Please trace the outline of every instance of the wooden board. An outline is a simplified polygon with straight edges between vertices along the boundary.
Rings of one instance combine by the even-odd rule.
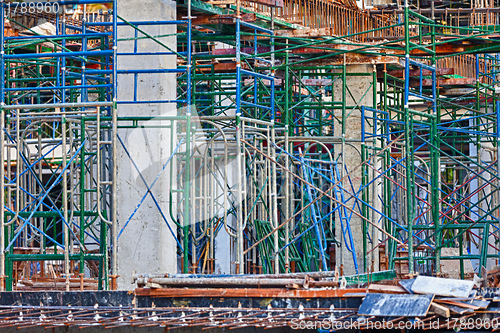
[[[468,302],[466,302],[471,304],[475,306],[476,306],[480,309],[484,309],[488,308],[488,307],[491,302],[486,300],[473,300]]]
[[[367,294],[358,311],[358,315],[373,316],[389,316],[420,317],[425,316],[429,309],[431,303],[435,295],[413,295],[407,294],[403,295],[399,294]]]
[[[448,307],[451,311],[451,313],[456,314],[462,315],[465,314],[470,313],[474,313],[474,310],[460,307],[458,306],[447,304],[446,307]]]
[[[475,312],[477,313],[500,313],[500,308],[498,307],[493,307],[483,310],[479,310]]]
[[[439,303],[447,304],[448,305],[452,305],[460,307],[465,308],[476,310],[480,308],[479,307],[468,303],[462,302],[457,301],[445,300],[436,299],[435,301]]]
[[[400,280],[399,283],[407,292],[412,293],[413,293],[412,289],[411,288],[415,280],[416,279],[403,279],[405,280]]]
[[[470,294],[474,285],[474,282],[465,280],[451,279],[423,276],[418,276],[415,280],[411,288],[414,293],[425,294],[433,294],[442,296],[459,297],[468,297]]]
[[[486,309],[490,305],[491,301],[486,300],[472,299],[451,299],[447,298],[445,299],[435,299],[435,303],[436,302],[451,304],[466,308],[470,308],[475,310],[480,309]]]
[[[432,302],[429,310],[443,317],[448,318],[450,317],[450,309],[447,307],[443,305],[433,302]]]
[[[407,291],[403,288],[399,286],[386,285],[376,284],[370,284],[368,288],[368,292],[371,293],[379,293],[400,294],[407,294]]]

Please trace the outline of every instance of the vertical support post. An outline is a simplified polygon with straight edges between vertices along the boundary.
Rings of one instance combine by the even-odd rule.
[[[436,49],[435,26],[431,25],[431,41],[433,53],[431,59],[431,65],[435,67],[432,73],[432,112],[435,118],[430,118],[431,123],[430,140],[431,144],[429,148],[429,151],[431,159],[431,194],[432,218],[435,229],[435,267],[436,273],[441,273],[441,254],[442,232],[439,221],[440,213],[440,152],[439,154],[440,140],[437,131],[437,123],[440,119],[440,113],[437,109],[438,85],[436,70],[437,70]],[[431,18],[435,23],[435,12],[434,1],[431,4]]]
[[[346,55],[345,52],[343,57],[342,74],[342,112],[341,135],[341,162],[339,178],[342,179],[344,178],[345,162],[345,143],[346,123],[346,119],[347,109],[346,111],[347,103],[347,95],[346,91],[347,87],[346,60]],[[340,225],[340,262],[341,270],[343,270],[344,264],[344,256],[343,258],[344,250],[344,243],[343,239],[344,237],[344,232],[343,227],[341,222]],[[363,238],[366,239],[366,233],[364,233]],[[338,216],[342,219],[341,215]]]
[[[494,105],[495,109],[496,119],[497,124],[496,129],[496,143],[497,173],[499,173],[500,175],[500,100],[496,100]],[[497,179],[497,205],[500,205],[500,179]],[[498,208],[497,211],[497,226],[500,230],[500,208]],[[500,248],[498,251],[498,255],[500,256]]]
[[[186,115],[186,144],[185,159],[186,157],[184,188],[184,216],[182,230],[183,228],[183,273],[188,273],[189,269],[189,262],[188,258],[189,250],[189,225],[191,218],[190,214],[191,210],[190,193],[191,163],[191,156],[190,152],[191,148],[191,105],[192,101],[191,78],[191,64],[192,60],[191,47],[191,31],[192,27],[191,14],[191,0],[188,1],[187,48],[187,64],[186,69],[187,73],[187,87],[186,92],[187,106]]]
[[[85,166],[85,148],[83,147],[80,152],[80,160],[82,161],[80,164],[80,175],[79,186],[80,192],[79,203],[80,207],[79,218],[79,235],[80,241],[82,244],[85,237],[85,182],[86,167]],[[98,157],[99,147],[99,137],[100,133],[99,129],[100,121],[99,123],[100,108],[98,107],[96,111],[97,117],[97,130],[96,137],[97,141],[96,148],[97,146],[96,154]],[[82,275],[85,267],[84,262],[84,251],[80,248],[80,254],[79,271]],[[81,118],[80,129],[80,133],[83,143],[83,139],[85,136],[84,128],[85,120]],[[101,243],[100,248],[100,253],[105,253],[106,265],[106,269],[108,263],[107,252],[108,252],[106,247],[103,248]],[[96,164],[97,174],[99,178],[99,166],[100,168],[99,158],[96,158]],[[107,225],[101,221],[101,234],[105,232]],[[98,289],[102,288],[102,276],[99,276]],[[96,204],[99,217],[100,204]],[[97,191],[99,191],[99,183],[97,180]],[[100,197],[99,192],[96,198]],[[103,242],[102,237],[99,242]]]
[[[1,65],[0,68],[0,131],[0,160],[1,164],[0,169],[0,241],[0,291],[5,291],[5,237],[6,239],[5,230],[5,193],[4,188],[5,170],[4,166],[5,158],[5,113],[4,109],[5,103],[5,83],[4,79],[5,75],[5,61],[4,54],[5,56],[4,39],[5,17],[5,10],[3,2],[0,6],[0,52]],[[6,162],[10,164],[10,161]]]
[[[277,169],[276,164],[272,163],[271,166],[271,178],[272,194],[271,192],[272,208],[272,224],[271,224],[274,230],[279,226],[278,217],[277,192]],[[274,233],[273,241],[274,249],[274,274],[280,274],[279,257],[279,231]],[[275,139],[275,130],[274,125],[271,129],[271,142],[268,143],[272,156],[272,160],[276,161],[276,150],[274,145]]]
[[[436,273],[441,273],[441,263],[440,265],[441,255],[442,231],[439,221],[439,197],[440,193],[439,188],[440,175],[439,154],[439,140],[437,130],[437,118],[431,118],[431,132],[430,130],[431,141],[430,153],[431,159],[431,193],[432,217],[435,229],[435,266]]]
[[[271,6],[271,26],[272,34],[270,39],[271,47],[271,78],[271,92],[270,96],[271,118],[272,127],[271,132],[271,142],[267,144],[271,150],[273,160],[276,161],[276,147],[274,146],[275,140],[275,119],[274,100],[275,82],[274,84],[275,71],[274,67],[275,61],[274,31],[274,22],[275,8]],[[277,169],[276,164],[272,163],[271,166],[271,173],[272,177],[271,181],[272,191],[272,214],[273,228],[277,228],[279,224],[278,220],[277,181]],[[278,251],[279,249],[279,231],[274,233],[274,274],[280,274],[279,255]]]
[[[285,92],[284,104],[285,118],[283,123],[288,127],[287,131],[288,135],[292,135],[294,127],[293,124],[293,117],[289,109],[289,105],[290,99],[293,94],[293,90],[291,95],[290,93],[291,91],[289,79],[289,71],[290,69],[288,65],[289,61],[288,39],[284,42],[286,43],[285,60],[285,84],[284,88]]]
[[[481,250],[480,262],[479,269],[480,275],[478,276],[482,277],[482,272],[484,266],[485,269],[487,265],[488,249],[489,229],[490,224],[489,222],[485,222],[484,224],[482,237]]]
[[[66,291],[70,291],[70,279],[69,281],[70,271],[69,248],[70,244],[69,240],[68,211],[68,204],[67,173],[66,167],[67,165],[67,160],[66,153],[67,155],[66,136],[66,118],[62,117],[61,125],[62,139],[62,164],[63,176],[62,190],[63,210],[63,218],[64,246],[64,250],[65,274],[65,283]]]
[[[113,91],[112,98],[113,96],[112,118],[112,206],[111,218],[112,236],[112,260],[111,289],[116,291],[117,287],[117,283],[116,280],[118,276],[117,254],[118,252],[118,230],[117,207],[118,203],[117,192],[117,177],[118,173],[117,164],[117,88],[117,10],[117,0],[115,0],[113,4],[113,58],[114,62],[113,69]]]
[[[284,202],[284,220],[287,222],[291,215],[290,211],[290,207],[292,202],[292,199],[290,195],[290,176],[289,172],[285,172],[285,179]],[[289,159],[288,155],[289,149],[289,142],[288,125],[285,125],[285,132],[284,130],[285,138],[284,144],[285,156],[285,168],[289,168]],[[290,264],[289,245],[285,249],[284,262],[285,260],[285,273],[290,273]],[[285,244],[288,244],[289,240],[289,235],[290,227],[288,222],[285,226]]]
[[[82,58],[81,65],[81,76],[82,74],[81,81],[82,86],[81,97],[81,102],[87,102],[88,100],[88,89],[86,88],[87,84],[86,75],[86,63]],[[83,5],[82,26],[82,35],[83,33],[82,42],[82,50],[83,52],[87,52],[87,37],[85,36],[86,32],[86,13],[87,5],[85,4]],[[85,111],[85,107],[81,109]]]
[[[285,92],[284,100],[285,116],[284,122],[285,126],[285,151],[293,154],[293,149],[289,151],[289,135],[293,135],[293,119],[289,107],[289,102],[293,92],[290,88],[289,75],[289,69],[288,65],[289,61],[289,55],[288,46],[289,40],[286,38],[285,64],[285,84],[284,88]],[[289,219],[291,215],[291,207],[293,207],[293,200],[290,186],[290,174],[285,171],[285,220]],[[288,246],[285,249],[285,273],[290,273],[290,250]],[[285,243],[289,243],[290,223],[285,224]],[[285,167],[289,168],[289,159],[288,154],[285,154]],[[290,94],[291,90],[292,94]]]
[[[371,261],[370,272],[373,272],[375,268],[375,263],[379,263],[376,255],[378,252],[375,242],[379,238],[378,236],[379,232],[374,225],[371,228],[371,236],[372,242],[370,251],[371,255],[370,257]],[[377,111],[377,86],[376,88],[377,80],[376,67],[377,66],[373,65],[372,70],[372,77],[373,83],[372,108]],[[372,200],[372,206],[376,208],[376,200],[378,200],[378,187],[383,186],[377,184],[377,182],[373,181]],[[373,147],[378,147],[378,141],[376,140],[382,141],[379,139],[377,125],[375,118],[374,120],[374,128]],[[372,221],[374,224],[378,224],[379,217],[380,215],[374,210],[372,210]],[[374,164],[374,168],[379,168],[379,162],[381,159],[377,152],[377,156],[373,160]],[[371,169],[372,176],[372,180],[375,180],[377,176],[375,169]],[[362,259],[365,261],[369,260],[368,259],[367,255]],[[380,131],[383,132],[383,126],[380,126]]]
[[[409,274],[413,274],[414,270],[413,255],[413,223],[414,217],[413,200],[414,192],[413,188],[414,186],[412,181],[413,177],[413,171],[411,145],[412,136],[410,115],[409,110],[409,92],[410,76],[409,78],[410,56],[409,19],[409,7],[408,0],[405,0],[404,13],[405,35],[405,76],[404,105],[405,149],[406,171],[406,184],[407,190],[406,203],[408,230],[408,256]]]
[[[365,185],[369,183],[367,173],[368,175],[367,169],[368,169],[365,163],[363,163],[361,172],[362,176],[362,184],[364,185],[362,191],[362,216],[364,217],[362,220],[362,228],[363,256],[365,259],[368,255],[367,232],[367,224],[366,220],[368,217],[368,208],[367,204],[368,200],[368,195],[367,190],[368,186]],[[367,160],[367,150],[364,140],[361,145],[361,159],[363,162]],[[366,258],[363,262],[363,271],[367,273],[367,261]],[[364,105],[363,107],[362,107],[364,112]]]
[[[239,275],[244,273],[244,265],[243,244],[244,240],[243,235],[243,204],[242,183],[244,179],[242,167],[241,127],[242,125],[241,118],[241,95],[240,97],[241,89],[241,48],[240,31],[241,27],[240,8],[240,1],[238,0],[237,3],[236,32],[236,131],[237,169],[237,201],[239,205],[237,212],[237,264],[236,271]]]
[[[476,70],[476,81],[478,82],[480,77],[480,73],[479,66],[480,62],[479,61],[479,55],[477,54],[475,54]]]

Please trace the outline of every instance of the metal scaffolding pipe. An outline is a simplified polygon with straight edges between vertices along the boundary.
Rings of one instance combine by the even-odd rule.
[[[148,285],[148,283],[157,284],[164,286],[191,286],[195,287],[208,286],[220,286],[235,287],[242,286],[265,287],[282,287],[295,285],[308,288],[308,278],[301,279],[281,278],[245,278],[231,277],[229,278],[166,278],[141,278],[137,279],[138,286]]]

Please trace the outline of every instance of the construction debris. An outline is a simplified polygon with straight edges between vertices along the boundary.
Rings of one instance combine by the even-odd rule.
[[[460,280],[454,279],[445,279],[433,277],[425,276],[418,276],[413,283],[410,288],[413,293],[428,294],[433,294],[441,296],[461,297],[465,297],[469,296],[472,290],[474,283],[473,281]]]
[[[213,282],[207,282],[212,278],[200,278],[195,275],[175,275],[171,277],[137,277],[138,288],[135,293],[140,297],[154,297],[158,299],[166,299],[189,295],[189,297],[221,297],[282,298],[296,299],[300,301],[313,298],[325,299],[347,298],[360,301],[357,308],[348,313],[339,314],[333,321],[350,322],[349,328],[357,328],[351,320],[357,323],[363,322],[365,328],[383,321],[396,325],[407,321],[419,323],[424,329],[434,327],[435,322],[456,324],[467,318],[477,321],[478,328],[487,327],[495,316],[485,319],[484,314],[492,315],[496,314],[500,319],[500,310],[497,306],[500,301],[500,289],[485,290],[474,287],[474,281],[424,276],[418,276],[412,279],[400,279],[379,280],[373,284],[365,282],[347,285],[349,289],[344,289],[334,283],[322,286],[320,283],[333,282],[330,277],[334,272],[310,273],[315,278],[301,274],[280,274],[273,278],[272,275],[258,275],[254,278],[247,276],[240,277],[232,276],[212,277]],[[290,311],[286,317],[289,319],[288,324],[282,323],[282,326],[291,326],[296,312]],[[220,288],[203,288],[212,285]],[[498,272],[490,271],[490,277]],[[321,316],[317,316],[312,320],[320,320]],[[346,280],[345,276],[337,279]],[[180,285],[188,288],[179,289]],[[248,327],[253,323],[247,323]]]
[[[358,311],[358,315],[365,316],[388,317],[423,317],[427,315],[430,306],[435,295],[409,295],[387,294],[370,294],[372,293],[366,295]]]
[[[380,280],[375,283],[363,283],[345,288],[337,287],[292,286],[274,287],[253,285],[246,288],[234,282],[230,285],[206,288],[195,284],[200,278],[195,275],[180,276],[174,273],[174,276],[137,276],[135,280],[141,284],[154,281],[163,283],[149,288],[137,288],[134,293],[120,292],[86,292],[78,293],[34,292],[0,293],[0,327],[32,328],[37,327],[101,327],[110,328],[126,326],[141,326],[162,327],[166,329],[183,328],[196,329],[235,328],[274,328],[289,327],[294,329],[311,327],[331,329],[336,327],[336,331],[386,329],[397,329],[401,327],[429,330],[465,329],[470,328],[487,330],[500,327],[497,321],[500,316],[500,288],[474,288],[467,297],[451,297],[432,294],[417,294],[405,293],[395,284],[406,285],[407,280]],[[276,278],[260,275],[256,277],[213,276],[200,280],[204,284],[212,278],[219,283],[226,281],[236,281],[249,285],[250,281],[275,280],[281,284],[285,280],[304,280],[319,282],[328,282],[334,272],[310,273],[315,277],[281,274]],[[453,279],[433,278],[433,285],[457,285]],[[165,282],[169,279],[173,281],[188,280],[193,281],[191,285],[183,287]],[[19,298],[24,299],[23,305],[18,305]],[[347,281],[347,277],[338,277],[340,281]]]

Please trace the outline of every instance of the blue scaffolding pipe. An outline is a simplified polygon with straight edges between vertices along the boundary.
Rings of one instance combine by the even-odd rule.
[[[88,37],[86,38],[93,37],[99,38],[102,37],[107,37],[111,36],[111,33],[103,32],[93,32],[95,33],[73,34],[65,34],[45,35],[23,36],[18,36],[4,37],[5,42],[6,41],[13,40],[26,40],[27,42],[31,40],[42,39],[48,39],[48,38],[57,40],[58,39],[62,39],[62,38],[78,40],[82,38],[83,37]]]
[[[360,191],[361,191],[375,181],[377,180],[375,179],[369,183],[361,188],[357,193],[349,193],[344,187],[340,188],[348,194],[352,196],[358,201],[366,205],[377,213],[386,218],[387,220],[396,225],[408,233],[408,230],[390,217],[374,208],[373,206],[366,202],[362,200],[359,196]],[[334,181],[321,173],[318,173],[321,177],[335,186],[339,185]],[[275,145],[275,147],[291,157],[291,158],[296,160],[300,162],[301,160],[287,152],[282,149],[282,148]],[[305,163],[301,162],[301,166],[309,168],[312,170],[316,170],[310,166]],[[422,241],[424,241],[418,237],[414,233],[414,237]],[[403,159],[396,163],[398,164],[405,160]],[[432,246],[426,243],[424,244],[429,245],[431,248]],[[423,143],[420,147],[424,147]],[[385,173],[389,171],[389,169],[384,172]]]
[[[177,243],[177,244],[182,250],[182,246],[177,238],[177,235],[173,231],[160,206],[152,192],[152,189],[159,178],[177,151],[180,147],[184,140],[182,138],[179,143],[167,160],[163,165],[162,168],[151,184],[152,185],[148,185],[137,165],[129,153],[127,149],[120,136],[116,135],[123,148],[125,152],[131,161],[134,167],[139,174],[147,189],[146,193],[144,195],[141,199],[132,213],[129,217],[120,231],[117,238],[119,238],[129,223],[144,201],[149,194],[159,211],[163,219]]]
[[[16,59],[33,58],[37,58],[62,57],[60,56],[69,57],[81,57],[87,56],[91,57],[96,56],[111,56],[113,53],[113,51],[107,50],[103,50],[99,51],[75,51],[67,52],[45,53],[32,53],[14,54],[4,55],[4,59]]]
[[[51,185],[40,198],[38,203],[30,214],[26,219],[22,218],[25,221],[22,226],[18,228],[18,230],[9,244],[5,249],[7,252],[13,244],[14,244],[16,240],[23,231],[24,227],[28,224],[35,228],[29,221],[33,216],[36,212],[44,200],[56,185],[60,183],[63,175],[67,170],[70,166],[75,158],[83,147],[86,141],[85,139],[78,148],[75,153],[68,162],[68,163]],[[69,225],[61,214],[62,221],[67,225],[70,230]]]
[[[261,109],[270,110],[270,111],[274,109],[273,108],[268,106],[252,103],[251,102],[241,101],[242,104],[245,105],[252,107],[261,108]]]
[[[99,4],[108,3],[112,4],[114,0],[57,0],[57,2],[48,3],[51,4],[57,3],[60,5],[65,5],[92,4]],[[42,4],[43,5],[47,4],[47,1],[30,1],[30,3],[38,4]],[[24,2],[10,2],[11,7],[12,6],[16,5],[20,5]],[[4,7],[9,7],[9,3],[7,2],[6,3],[2,3],[0,4]]]
[[[182,73],[186,72],[186,69],[131,69],[127,70],[117,70],[117,74],[147,74],[166,73]],[[137,53],[133,53],[131,54],[137,55]],[[153,55],[157,55],[159,54],[155,54]]]
[[[137,26],[159,25],[185,25],[189,24],[189,20],[174,20],[170,21],[136,21],[120,22],[116,22],[115,26],[130,26],[130,24]],[[85,24],[87,25],[96,26],[113,26],[113,22],[89,22]]]
[[[250,70],[241,69],[241,74],[243,75],[247,75],[255,77],[266,80],[271,80],[269,81],[274,82],[275,77],[255,72],[249,71]]]
[[[277,253],[280,253],[288,247],[290,246],[299,240],[308,232],[312,229],[317,227],[318,225],[324,223],[322,222],[336,211],[334,209],[320,219],[315,222],[305,230],[303,231],[298,235],[297,235],[289,242],[280,249],[279,249]]]
[[[243,26],[253,29],[254,31],[258,31],[263,32],[270,35],[274,35],[274,31],[273,30],[264,28],[254,24],[248,23],[250,22],[241,21],[240,23],[242,27]]]
[[[29,172],[33,175],[36,182],[47,196],[50,202],[51,206],[42,201],[42,205],[47,208],[51,211],[56,212],[65,224],[69,226],[69,222],[65,220],[61,212],[57,207],[54,201],[48,195],[51,191],[45,189],[44,185],[43,185],[33,169],[35,163],[30,164],[24,155],[25,154],[19,154],[22,160],[26,167],[26,170],[22,173]],[[35,205],[38,198],[30,193],[22,187],[20,187],[21,190],[32,198],[33,202],[27,204],[21,211],[27,210],[30,205]],[[75,235],[73,230],[70,230],[71,233],[75,238],[80,246],[83,247],[80,241]],[[8,133],[7,135],[13,143],[14,141]],[[35,208],[32,210],[36,210],[39,208]],[[61,144],[58,144],[54,149]],[[52,178],[56,173],[53,173]],[[77,152],[74,154],[76,155],[79,153]],[[84,144],[82,142],[82,147]],[[58,169],[61,167],[59,165]],[[38,159],[41,160],[42,158]]]
[[[60,90],[64,90],[84,88],[107,88],[111,86],[110,84],[97,84],[95,85],[91,85],[69,86],[65,86],[67,85],[59,86],[35,87],[12,88],[6,88],[3,90],[9,92],[12,91],[45,91]]]
[[[183,99],[183,100],[152,100],[130,101],[118,101],[115,103],[120,104],[146,104],[163,103],[161,104],[170,103],[187,103],[187,99]]]
[[[314,227],[317,239],[318,249],[321,258],[322,266],[325,271],[328,270],[325,255],[325,251],[322,238],[320,229],[318,225],[321,219],[318,220],[318,216],[316,212],[316,208],[314,204],[310,206],[311,214],[314,223]],[[311,203],[314,201],[311,189],[309,185],[305,183],[307,194]],[[302,166],[305,177],[310,177],[309,172],[304,166],[305,163],[302,160]]]
[[[333,167],[331,172],[333,177],[337,184],[334,189],[334,193],[337,200],[337,194],[339,194],[343,205],[340,208],[339,212],[342,232],[345,244],[348,251],[352,253],[353,261],[357,275],[358,269],[357,257],[353,239],[351,227],[349,222],[352,215],[352,210],[349,215],[346,208],[346,201],[344,195],[344,189],[341,181],[340,174],[337,163]],[[345,219],[345,227],[343,222]],[[353,209],[356,203],[355,200]],[[346,238],[346,231],[348,236]],[[340,188],[340,191],[337,189]],[[349,244],[348,241],[348,237],[349,239]]]

